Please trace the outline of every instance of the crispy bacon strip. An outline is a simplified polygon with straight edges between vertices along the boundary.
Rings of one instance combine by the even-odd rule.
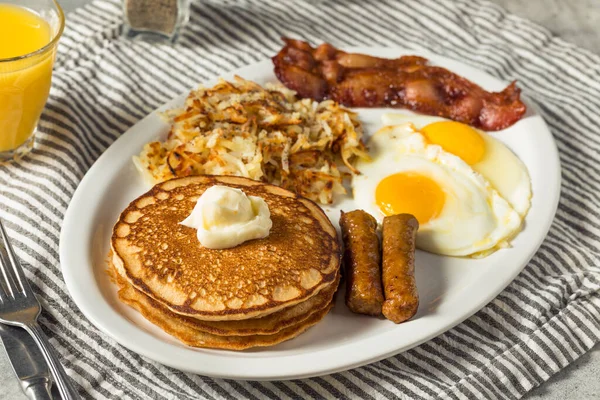
[[[273,59],[276,77],[289,88],[296,91],[300,97],[318,100],[331,99],[350,107],[384,107],[407,108],[417,112],[445,117],[489,131],[504,129],[518,121],[526,113],[526,106],[520,99],[520,91],[514,81],[501,92],[489,92],[459,75],[440,67],[427,65],[427,59],[416,56],[403,56],[397,59],[386,59],[360,54],[346,53],[326,43],[314,48],[308,42],[284,38],[285,46]]]

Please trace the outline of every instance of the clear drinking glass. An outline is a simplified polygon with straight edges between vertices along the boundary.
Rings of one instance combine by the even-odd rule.
[[[64,28],[64,14],[56,0],[0,0],[0,162],[11,160],[18,158],[29,152],[33,147],[35,133],[39,119],[49,95],[53,67],[57,45]],[[32,23],[40,31],[18,30],[22,26],[32,27]]]
[[[123,5],[125,20],[125,27],[124,34],[128,37],[140,37],[144,39],[155,40],[167,40],[174,41],[179,34],[182,28],[189,21],[190,4],[190,0],[123,0]]]

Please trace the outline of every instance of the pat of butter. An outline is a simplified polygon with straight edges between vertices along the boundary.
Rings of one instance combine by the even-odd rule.
[[[264,199],[254,196],[247,196],[242,190],[220,185],[215,185],[206,190],[199,198],[192,212],[181,224],[197,230],[197,238],[203,246],[212,249],[222,249],[234,247],[248,240],[263,238],[268,236],[272,225],[269,208]]]

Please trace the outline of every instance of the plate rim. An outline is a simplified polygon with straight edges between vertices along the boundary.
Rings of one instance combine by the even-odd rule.
[[[527,105],[535,110],[545,128],[550,135],[550,145],[548,158],[554,160],[556,181],[550,183],[555,186],[552,199],[547,199],[549,217],[539,231],[544,231],[542,235],[537,236],[536,242],[522,258],[524,260],[519,268],[514,268],[502,284],[480,296],[460,313],[460,317],[453,317],[435,330],[406,345],[398,347],[388,346],[386,350],[367,357],[352,357],[333,366],[331,362],[310,368],[297,365],[290,369],[290,363],[280,363],[274,368],[267,368],[256,360],[264,359],[256,357],[240,359],[235,352],[222,351],[218,354],[202,353],[191,348],[178,347],[181,352],[170,353],[166,356],[151,350],[158,342],[175,347],[139,327],[121,315],[122,321],[115,325],[105,325],[104,320],[110,312],[120,314],[110,306],[99,291],[105,307],[101,310],[87,298],[89,291],[82,291],[71,266],[78,263],[66,244],[70,238],[77,237],[77,224],[71,223],[77,215],[77,208],[91,183],[97,165],[110,158],[113,152],[132,135],[138,125],[146,123],[156,116],[157,111],[172,107],[186,97],[189,91],[175,97],[159,107],[134,124],[118,138],[100,155],[81,180],[70,201],[62,223],[59,244],[59,255],[62,273],[69,294],[80,311],[94,326],[126,348],[160,363],[180,370],[218,378],[249,380],[278,380],[299,379],[325,375],[354,368],[387,358],[419,345],[451,329],[470,317],[484,307],[508,286],[529,262],[543,243],[552,224],[559,205],[561,185],[561,166],[556,142],[548,126],[541,116],[536,105],[528,100]],[[348,50],[365,53],[392,52],[400,54],[416,54],[453,63],[476,71],[487,79],[503,83],[503,81],[476,67],[455,60],[451,58],[419,49],[377,46],[367,47],[350,47]],[[204,365],[197,363],[192,368],[188,363],[172,362],[179,359],[173,356],[183,355],[192,351],[204,359]],[[229,78],[236,74],[243,76],[244,71],[252,70],[268,61],[268,59],[247,65],[219,76]],[[310,354],[333,352],[339,353],[340,346],[311,352]],[[128,336],[132,327],[141,338],[132,341]],[[299,357],[297,354],[276,357],[281,360]],[[87,260],[89,265],[93,267],[93,258],[90,253]],[[209,84],[216,82],[216,78],[205,81]],[[343,346],[356,346],[356,341]],[[220,363],[224,359],[237,361]],[[90,276],[95,277],[92,267]],[[367,341],[371,338],[364,338],[360,341]],[[237,367],[232,369],[233,363]]]

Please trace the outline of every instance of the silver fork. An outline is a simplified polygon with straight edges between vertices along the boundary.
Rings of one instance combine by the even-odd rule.
[[[81,399],[71,384],[68,376],[59,361],[56,352],[46,337],[37,321],[39,315],[41,311],[41,307],[29,284],[18,259],[9,241],[5,228],[0,219],[0,234],[1,238],[0,251],[0,322],[24,328],[34,339],[41,350],[48,365],[61,396],[65,400]]]

